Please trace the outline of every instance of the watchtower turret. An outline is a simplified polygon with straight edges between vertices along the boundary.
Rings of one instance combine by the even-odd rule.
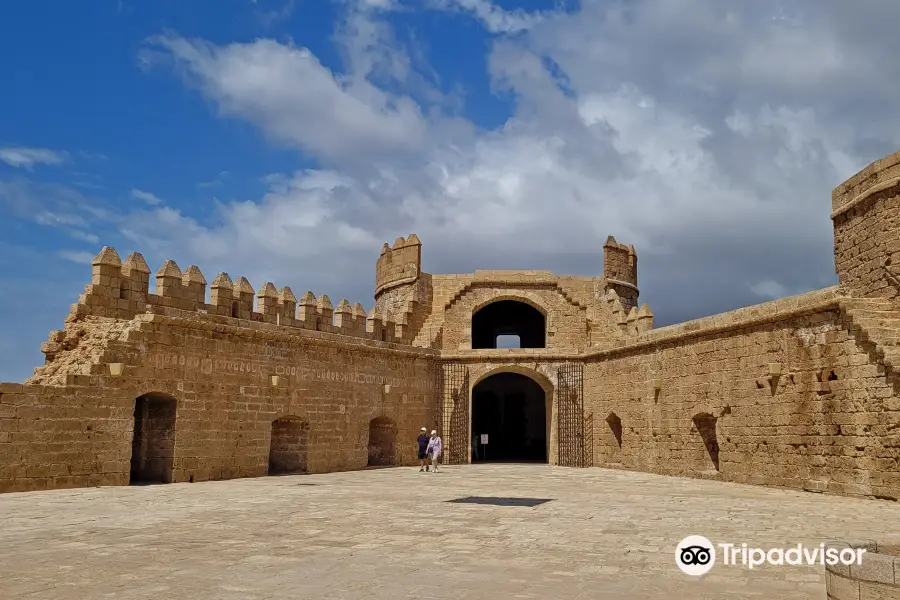
[[[638,305],[639,290],[637,284],[637,257],[634,247],[630,245],[619,244],[613,236],[609,236],[604,246],[604,275],[607,290],[612,289],[617,293],[626,311]]]

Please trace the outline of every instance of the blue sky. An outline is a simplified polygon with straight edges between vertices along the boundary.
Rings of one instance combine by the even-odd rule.
[[[221,270],[248,277],[257,288],[266,281],[371,305],[374,265],[381,243],[415,231],[423,241],[424,267],[429,272],[469,272],[481,268],[530,268],[585,275],[602,272],[602,243],[610,233],[638,249],[642,295],[662,325],[833,284],[829,190],[867,163],[900,148],[895,122],[900,96],[895,36],[888,25],[900,17],[898,4],[865,0],[857,11],[838,1],[725,4],[709,0],[553,1],[403,0],[46,1],[0,4],[3,93],[0,98],[0,315],[0,380],[22,381],[42,360],[39,344],[58,328],[90,277],[89,259],[104,245],[143,252],[154,271],[166,258],[200,266],[209,281]]]

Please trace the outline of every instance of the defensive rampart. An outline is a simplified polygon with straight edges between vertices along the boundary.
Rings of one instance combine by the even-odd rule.
[[[900,403],[895,395],[895,375],[880,360],[873,346],[852,322],[857,301],[841,296],[837,287],[644,334],[644,339],[593,352],[586,358],[586,403],[596,422],[595,459],[597,465],[724,480],[895,499],[900,497],[900,472],[896,469],[900,450]]]

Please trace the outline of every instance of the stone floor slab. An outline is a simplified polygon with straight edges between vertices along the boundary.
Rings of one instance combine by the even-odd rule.
[[[449,468],[436,474],[405,468],[144,487],[99,488],[0,495],[0,599],[71,599],[267,600],[328,599],[541,599],[762,598],[819,599],[825,597],[823,565],[747,568],[718,566],[698,580],[683,574],[674,564],[674,546],[687,535],[700,534],[715,542],[744,542],[756,547],[814,546],[838,538],[878,538],[900,524],[900,504],[603,469],[572,469],[534,465],[477,465]],[[468,495],[552,499],[535,507],[448,503]]]

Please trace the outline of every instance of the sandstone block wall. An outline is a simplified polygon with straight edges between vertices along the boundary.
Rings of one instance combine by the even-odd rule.
[[[837,290],[830,289],[755,307],[755,317],[741,311],[649,333],[643,341],[596,353],[588,361],[586,372],[586,404],[595,416],[595,465],[846,494],[900,498],[900,402],[895,391],[896,381],[849,329]]]
[[[832,196],[832,217],[835,235],[835,265],[841,286],[856,295],[866,297],[900,298],[900,151],[873,163],[835,189]]]
[[[470,274],[464,275],[430,275],[431,289],[431,307],[428,315],[413,342],[415,346],[438,349],[443,349],[443,331],[445,312],[448,305],[472,283],[474,276]]]
[[[133,393],[126,384],[115,381],[101,383],[95,378],[82,376],[71,378],[68,386],[60,388],[17,384],[0,384],[0,492],[108,485],[124,485],[128,483],[134,403]]]
[[[827,547],[840,551],[846,549],[866,549],[860,560],[849,565],[839,564],[826,566],[826,588],[828,600],[900,600],[900,545],[896,542],[834,542]]]
[[[432,358],[420,350],[403,353],[386,343],[337,338],[332,334],[306,331],[287,336],[277,325],[259,324],[253,329],[235,325],[235,319],[206,317],[174,310],[167,315],[144,314],[131,329],[127,340],[104,348],[103,363],[91,365],[95,375],[66,375],[66,386],[4,385],[0,408],[0,489],[5,491],[129,483],[134,436],[136,399],[149,394],[175,400],[174,455],[166,467],[154,467],[170,474],[162,480],[177,482],[265,475],[269,470],[274,430],[277,439],[281,419],[301,421],[308,432],[302,460],[307,473],[363,468],[369,463],[371,422],[379,418],[376,434],[384,441],[385,423],[390,422],[397,435],[389,449],[395,464],[415,463],[415,438],[421,426],[435,427],[433,402],[435,373]],[[165,457],[165,453],[149,451],[149,457]]]

